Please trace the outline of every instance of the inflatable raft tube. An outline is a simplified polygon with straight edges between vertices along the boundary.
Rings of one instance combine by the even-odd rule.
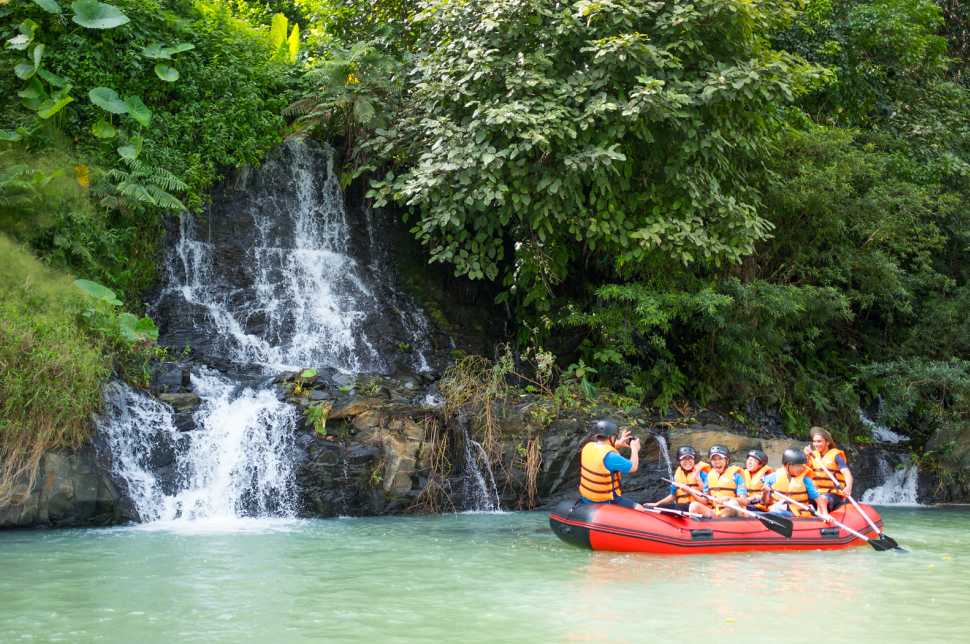
[[[716,553],[773,550],[835,550],[866,544],[863,540],[816,518],[792,518],[793,532],[790,540],[767,529],[756,518],[683,518],[668,514],[646,513],[611,505],[597,505],[565,500],[550,513],[550,528],[565,543],[578,547],[597,551],[636,552],[663,554],[712,554]],[[834,519],[866,536],[879,536],[853,506],[848,504],[832,513]],[[877,512],[868,505],[859,505],[881,529],[882,521]]]

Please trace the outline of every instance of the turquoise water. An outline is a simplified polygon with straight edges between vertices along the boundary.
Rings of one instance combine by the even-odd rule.
[[[695,641],[719,637],[748,642],[776,642],[787,636],[805,640],[908,642],[967,642],[970,596],[965,592],[970,559],[970,510],[882,509],[887,529],[911,554],[877,553],[867,546],[840,552],[755,553],[706,556],[626,555],[580,551],[565,546],[546,528],[546,513],[522,513],[316,521],[235,520],[223,522],[157,524],[109,529],[0,532],[0,642],[432,642],[643,642],[657,639]]]

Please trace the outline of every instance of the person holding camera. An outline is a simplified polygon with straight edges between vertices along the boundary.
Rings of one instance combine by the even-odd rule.
[[[644,511],[644,506],[622,497],[620,483],[622,474],[638,471],[640,440],[636,438],[627,430],[620,431],[617,425],[611,421],[602,420],[597,422],[594,431],[594,440],[586,444],[581,453],[581,467],[580,492],[583,502],[589,504],[613,504],[622,507]],[[628,447],[632,450],[630,459],[622,457],[616,449],[620,447]]]

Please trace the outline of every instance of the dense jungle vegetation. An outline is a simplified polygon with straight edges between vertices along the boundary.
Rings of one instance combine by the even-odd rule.
[[[970,410],[970,183],[969,11],[960,0],[691,1],[413,0],[79,0],[0,0],[0,290],[0,428],[4,458],[78,440],[99,400],[96,383],[113,370],[134,381],[144,377],[155,327],[140,315],[138,295],[153,279],[163,218],[201,212],[210,193],[239,167],[256,165],[284,138],[319,137],[340,150],[342,183],[363,182],[376,205],[400,204],[430,259],[465,279],[491,281],[520,326],[514,341],[582,361],[599,385],[661,410],[684,396],[746,413],[748,400],[778,411],[788,432],[804,436],[811,424],[826,424],[841,440],[870,440],[856,410],[865,406],[912,437],[914,449],[935,453],[928,464],[953,454]]]

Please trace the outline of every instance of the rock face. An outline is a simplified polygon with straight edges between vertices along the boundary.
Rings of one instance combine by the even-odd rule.
[[[92,456],[84,453],[71,455],[60,451],[50,451],[41,458],[32,489],[27,494],[28,482],[24,479],[16,485],[10,498],[0,506],[0,528],[25,527],[62,527],[105,526],[125,521],[126,517],[120,502],[121,497],[104,470],[98,466]]]

